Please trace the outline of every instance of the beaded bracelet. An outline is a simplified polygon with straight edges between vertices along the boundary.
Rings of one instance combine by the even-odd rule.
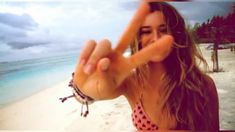
[[[72,77],[71,81],[70,81],[68,86],[74,89],[72,90],[73,94],[69,96],[61,98],[58,99],[60,99],[62,103],[68,99],[74,97],[75,97],[76,100],[82,104],[81,109],[81,116],[85,117],[89,114],[89,110],[88,105],[93,103],[95,100],[92,98],[82,93],[79,88],[75,85],[73,80],[74,78],[74,73],[72,73]],[[86,105],[87,110],[86,110],[84,114],[83,111],[83,105]]]

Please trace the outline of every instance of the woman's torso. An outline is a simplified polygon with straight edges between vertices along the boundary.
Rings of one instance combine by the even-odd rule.
[[[135,110],[141,103],[143,111],[147,116],[151,123],[156,125],[157,128],[161,128],[166,129],[170,128],[172,129],[177,128],[177,124],[176,119],[169,118],[165,118],[168,116],[167,113],[163,112],[160,112],[159,107],[159,95],[157,90],[155,90],[159,88],[141,88],[140,85],[133,80],[129,80],[127,90],[125,95],[133,111],[132,116],[133,117],[134,110]],[[218,116],[218,111],[214,110],[212,110],[215,116]],[[211,88],[208,87],[205,87],[210,91]],[[218,118],[215,117],[216,123],[218,119]],[[212,88],[216,92],[215,85],[214,88]],[[214,100],[212,98],[212,101],[211,100],[208,102],[212,102]],[[216,102],[212,103],[215,104],[216,104]],[[134,120],[133,123],[134,124],[135,124]],[[212,97],[215,98],[216,100],[216,97]],[[218,124],[219,123],[215,124],[218,125]],[[212,82],[213,84],[213,79]]]
[[[150,126],[152,126],[151,129],[152,130],[158,128],[158,121],[156,117],[158,117],[158,109],[157,102],[158,98],[157,91],[153,89],[142,88],[133,80],[129,80],[128,83],[128,88],[126,96],[131,107],[132,108],[132,119],[133,123],[138,130],[141,130],[134,124],[136,124],[140,125],[140,124],[136,123],[139,122],[143,123],[141,125],[144,125],[147,131]],[[136,115],[137,116],[136,119],[133,119]],[[147,118],[140,118],[141,116]],[[138,120],[140,119],[141,121]],[[145,124],[144,123],[145,121]]]

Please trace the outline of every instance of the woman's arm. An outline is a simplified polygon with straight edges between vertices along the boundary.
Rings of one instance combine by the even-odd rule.
[[[115,50],[112,51],[110,42],[106,40],[102,41],[98,44],[94,41],[89,41],[87,45],[83,51],[81,55],[79,64],[77,65],[74,77],[74,81],[75,83],[83,93],[95,99],[101,100],[102,99],[107,99],[114,98],[120,95],[122,90],[121,85],[122,81],[129,75],[131,70],[135,67],[130,61],[122,56],[122,54],[131,42],[132,41],[140,26],[145,17],[149,12],[150,10],[147,2],[141,1],[140,5],[131,21],[126,30],[121,37]]]

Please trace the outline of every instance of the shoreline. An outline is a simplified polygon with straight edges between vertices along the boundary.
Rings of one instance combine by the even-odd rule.
[[[14,103],[8,105],[0,109],[0,130],[37,130],[62,131],[80,131],[95,130],[93,131],[102,130],[107,130],[105,131],[114,130],[134,131],[135,129],[132,124],[131,119],[131,110],[129,105],[126,99],[122,96],[118,98],[113,100],[103,101],[98,101],[91,105],[89,105],[89,115],[85,118],[80,116],[81,104],[74,99],[69,99],[63,103],[59,99],[60,97],[64,97],[72,94],[72,90],[67,86],[69,79],[56,84],[52,87],[47,88],[21,100]],[[125,124],[122,123],[125,122]]]
[[[67,82],[68,81],[63,81],[51,87],[42,90],[32,95],[13,103],[6,106],[0,109],[0,117],[1,115],[0,124],[0,129],[5,129],[10,130],[13,128],[21,130],[27,130],[27,127],[32,127],[32,130],[36,125],[38,123],[43,123],[41,122],[37,122],[33,123],[34,121],[39,119],[41,117],[37,115],[36,114],[51,116],[49,115],[54,113],[53,112],[47,113],[46,109],[50,108],[51,107],[47,107],[50,105],[55,108],[55,105],[53,105],[51,100],[53,99],[53,103],[56,103],[58,95],[58,94],[62,93],[59,91],[63,90],[63,86],[65,86],[65,82]],[[69,89],[64,88],[65,89],[64,93],[69,92]],[[40,128],[41,127],[36,127],[36,130]],[[60,104],[60,101],[58,97],[58,101]]]
[[[28,95],[22,97],[18,99],[16,99],[16,100],[9,103],[6,103],[1,106],[0,107],[0,112],[2,108],[3,109],[17,104],[17,103],[24,102],[22,101],[27,100],[33,97],[34,96],[35,96],[41,93],[41,92],[45,92],[47,90],[57,86],[64,85],[64,84],[69,82],[69,79],[66,79],[66,81],[64,80],[65,81],[61,81],[55,84],[45,88],[41,88],[41,89]],[[16,93],[18,92],[20,91],[16,91]]]

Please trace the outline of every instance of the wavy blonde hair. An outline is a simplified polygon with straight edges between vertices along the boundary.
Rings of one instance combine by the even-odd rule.
[[[162,11],[165,17],[166,24],[175,40],[174,45],[172,51],[169,55],[163,62],[163,63],[167,70],[166,74],[163,77],[163,81],[165,81],[165,85],[160,89],[160,97],[158,105],[161,112],[164,112],[170,119],[174,119],[176,122],[176,129],[200,130],[211,129],[212,126],[208,120],[212,117],[208,108],[208,92],[206,87],[209,87],[207,76],[199,67],[199,63],[196,62],[203,62],[205,70],[207,70],[207,64],[205,60],[202,56],[200,51],[192,40],[186,28],[184,20],[177,10],[173,7],[167,3],[161,2],[150,3],[151,12],[158,11]],[[148,85],[147,79],[149,73],[148,64],[136,68],[136,72],[137,80],[142,87]],[[141,50],[141,45],[138,40],[140,37],[138,33],[136,40],[131,44],[131,48],[132,54]]]

